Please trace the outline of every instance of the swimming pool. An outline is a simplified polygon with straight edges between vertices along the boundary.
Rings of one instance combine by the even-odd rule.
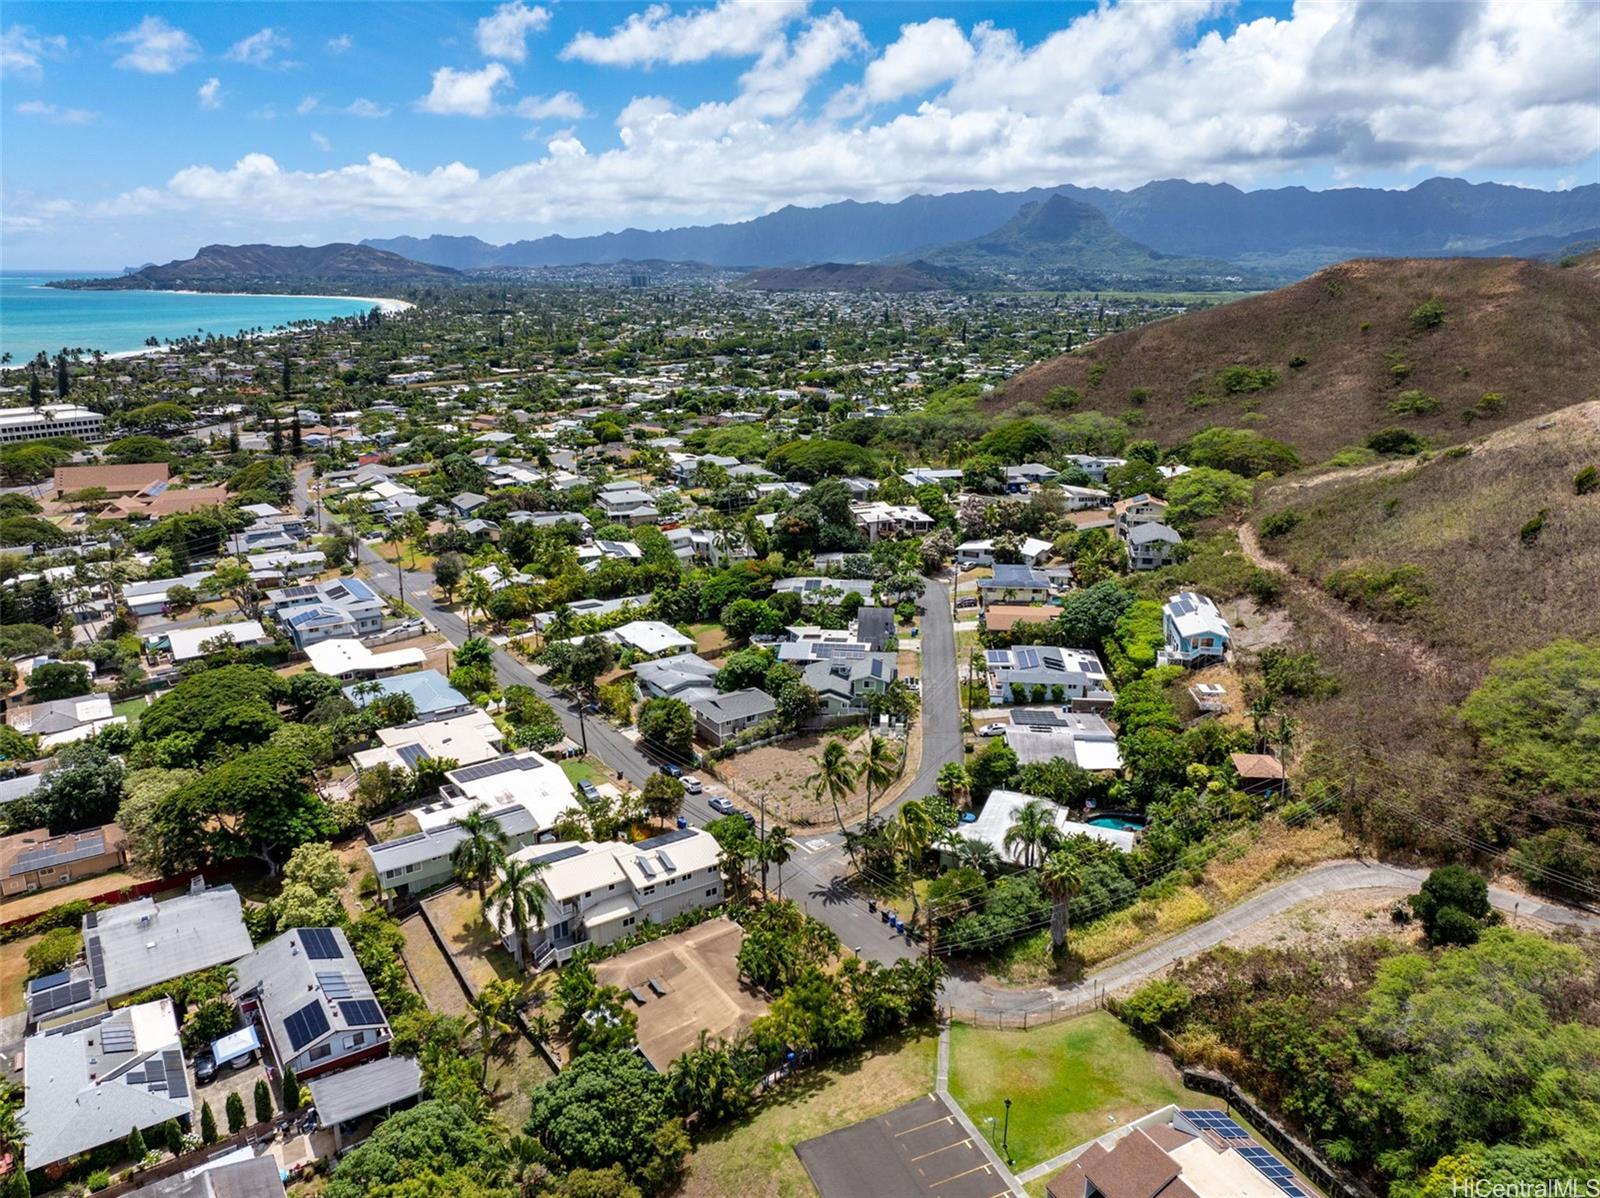
[[[1090,817],[1086,822],[1090,825],[1118,830],[1131,831],[1141,831],[1145,825],[1145,821],[1139,817],[1129,818],[1118,815],[1099,815]]]

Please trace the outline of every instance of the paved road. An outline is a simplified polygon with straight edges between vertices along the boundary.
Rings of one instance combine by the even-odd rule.
[[[1334,892],[1380,887],[1416,888],[1428,876],[1426,870],[1394,866],[1372,861],[1344,860],[1325,863],[1266,891],[1181,934],[1093,974],[1077,984],[1028,990],[1003,990],[953,976],[945,981],[943,1002],[956,1008],[1020,1013],[1082,1002],[1096,991],[1114,991],[1145,980],[1175,962],[1204,951],[1304,901]],[[1491,887],[1488,895],[1494,908],[1518,916],[1600,932],[1600,916],[1532,899],[1527,896]]]

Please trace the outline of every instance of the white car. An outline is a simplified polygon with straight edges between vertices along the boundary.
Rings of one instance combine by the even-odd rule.
[[[985,737],[991,737],[1003,735],[1005,727],[1004,723],[991,723],[981,727],[978,731],[978,735]]]
[[[685,776],[680,779],[683,789],[690,794],[701,794],[703,787],[699,779],[693,776]]]

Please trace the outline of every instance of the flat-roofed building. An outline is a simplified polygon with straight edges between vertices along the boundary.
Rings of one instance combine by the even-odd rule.
[[[88,442],[105,441],[103,415],[78,405],[59,403],[28,408],[0,409],[0,445],[64,436],[75,437]]]

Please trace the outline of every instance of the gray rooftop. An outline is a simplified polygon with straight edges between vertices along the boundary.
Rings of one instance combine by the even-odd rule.
[[[159,902],[147,897],[84,917],[84,940],[90,966],[100,997],[107,998],[121,996],[205,968],[237,960],[251,951],[251,941],[242,917],[240,896],[228,885]]]
[[[281,934],[238,962],[234,990],[240,996],[257,993],[269,1035],[281,1061],[288,1061],[322,1039],[357,1028],[388,1027],[368,982],[341,928],[298,928]],[[321,1009],[322,1018],[307,1023],[303,1014],[312,1004]],[[375,1013],[379,1018],[350,1018]],[[368,1003],[370,1011],[352,1005]]]
[[[283,1198],[286,1192],[282,1183],[277,1159],[268,1153],[261,1156],[206,1168],[203,1172],[183,1174],[141,1187],[137,1192],[150,1198]]]
[[[457,823],[442,829],[421,832],[370,846],[368,851],[376,870],[381,873],[414,864],[422,864],[448,857],[465,836]],[[519,804],[513,805],[486,813],[486,817],[494,822],[511,838],[531,835],[538,830],[538,824],[531,812]]]
[[[421,1069],[413,1057],[389,1056],[310,1081],[308,1086],[320,1120],[326,1126],[357,1118],[418,1095],[421,1090]]]

